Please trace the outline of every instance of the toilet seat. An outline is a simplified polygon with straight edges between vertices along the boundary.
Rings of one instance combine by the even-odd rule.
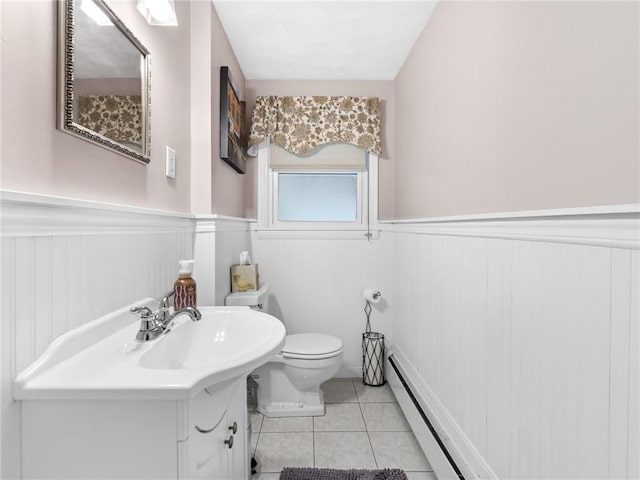
[[[330,335],[314,333],[307,333],[305,334],[294,334],[285,336],[285,344],[281,352],[283,358],[318,360],[334,357],[343,352],[343,343],[341,339]]]

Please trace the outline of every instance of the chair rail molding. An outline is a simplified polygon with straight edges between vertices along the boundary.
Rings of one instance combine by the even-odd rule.
[[[218,232],[249,231],[250,225],[255,223],[256,219],[251,219],[213,214],[214,215],[194,215],[193,217],[195,224],[195,233]]]
[[[640,204],[605,206],[501,213],[400,220],[380,221],[382,228],[397,233],[492,238],[599,246],[640,250]]]
[[[89,235],[123,233],[163,233],[195,231],[193,215],[123,205],[28,193],[3,190],[0,193],[0,217],[2,237],[27,237],[50,236]]]

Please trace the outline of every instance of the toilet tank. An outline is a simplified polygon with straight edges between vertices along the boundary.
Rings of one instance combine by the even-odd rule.
[[[262,287],[255,291],[237,292],[228,294],[225,298],[225,306],[248,306],[254,310],[261,311],[269,314],[269,285],[265,283]]]

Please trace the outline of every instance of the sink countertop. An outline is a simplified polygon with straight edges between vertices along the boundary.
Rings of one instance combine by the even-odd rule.
[[[14,397],[19,400],[49,399],[82,400],[154,399],[159,400],[187,400],[206,387],[248,374],[278,353],[284,344],[285,329],[280,321],[266,314],[252,311],[246,307],[201,307],[202,319],[189,327],[191,321],[187,315],[177,316],[175,328],[165,336],[151,342],[137,343],[135,338],[140,322],[138,316],[130,315],[129,306],[113,313],[66,333],[54,341],[40,358],[17,377]],[[195,333],[200,323],[209,321],[240,322],[241,317],[248,315],[261,317],[261,338],[251,337],[251,341],[235,343],[227,347],[225,357],[203,365],[174,368],[147,368],[141,365],[140,359],[153,348],[157,348],[180,328],[192,328]],[[152,298],[133,305],[149,304]],[[251,335],[251,331],[244,331],[244,335]],[[250,350],[243,344],[250,343]],[[227,341],[239,342],[236,338]]]

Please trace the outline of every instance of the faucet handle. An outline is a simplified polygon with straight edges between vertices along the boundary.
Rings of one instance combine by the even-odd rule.
[[[160,303],[160,308],[169,308],[169,298],[175,294],[175,289],[173,289],[167,293],[162,299]]]
[[[140,328],[136,335],[136,341],[141,342],[149,341],[155,339],[161,333],[156,316],[147,306],[141,306],[139,307],[132,307],[130,310],[131,313],[140,313],[141,321]]]
[[[152,316],[153,314],[150,308],[146,306],[142,306],[138,307],[132,307],[130,310],[131,313],[139,313],[141,314],[141,318],[147,318]]]

